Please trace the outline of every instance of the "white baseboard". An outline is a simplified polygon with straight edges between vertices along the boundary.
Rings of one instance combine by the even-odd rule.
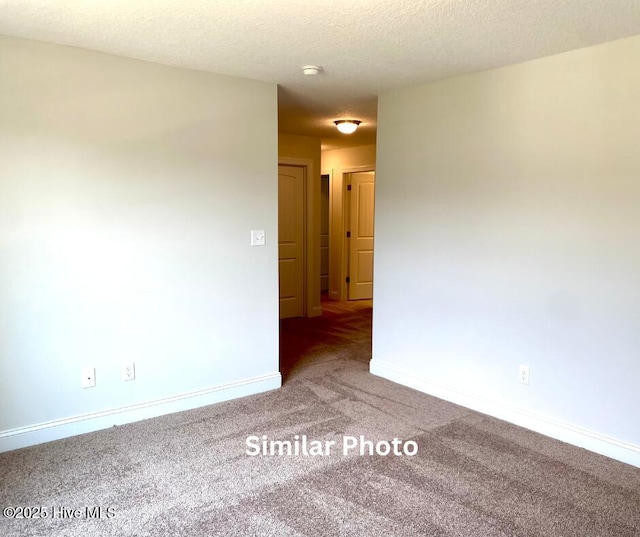
[[[404,370],[380,361],[372,360],[370,364],[370,373],[428,394],[503,420],[565,442],[640,468],[640,446],[624,442],[608,436],[565,423],[553,418],[536,414],[522,409],[505,405],[486,398],[462,391],[418,377]]]
[[[192,409],[216,403],[280,388],[282,380],[280,372],[217,386],[133,405],[75,416],[8,430],[0,431],[0,452],[3,452],[82,434],[176,412]]]

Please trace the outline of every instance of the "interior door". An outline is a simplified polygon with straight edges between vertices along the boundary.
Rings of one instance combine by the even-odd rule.
[[[279,220],[278,236],[279,240],[279,278],[280,318],[299,317],[304,316],[304,230],[305,168],[296,166],[289,166],[279,165],[279,172],[278,206]]]
[[[349,300],[369,299],[373,298],[373,266],[374,244],[374,210],[375,172],[359,172],[350,174],[350,224],[349,251],[349,275],[348,296]]]
[[[329,237],[330,220],[329,193],[330,187],[329,183],[330,179],[330,175],[321,175],[321,231],[320,238],[321,282],[320,288],[322,293],[328,293],[329,289]]]

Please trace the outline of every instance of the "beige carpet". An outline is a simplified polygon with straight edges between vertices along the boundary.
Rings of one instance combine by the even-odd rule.
[[[322,319],[284,321],[281,328],[282,364],[286,382],[280,390],[0,455],[0,507],[41,506],[50,514],[46,519],[0,519],[1,536],[308,536],[478,536],[550,536],[591,537],[640,536],[640,470],[578,449],[369,375],[371,303],[365,302],[348,305],[329,305]],[[334,440],[339,447],[344,437],[363,435],[371,441],[399,439],[415,441],[419,448],[416,456],[345,456],[338,448],[330,456],[247,456],[246,438],[251,435],[267,435],[269,439],[292,440],[295,435],[306,435],[309,440]],[[103,507],[101,519],[87,518],[86,508]],[[79,510],[79,518],[62,518],[62,508]]]

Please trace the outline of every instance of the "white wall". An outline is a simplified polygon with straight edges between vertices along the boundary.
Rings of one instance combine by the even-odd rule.
[[[81,50],[0,37],[0,370],[0,450],[278,387],[277,190],[277,93],[274,85],[173,68]],[[81,367],[96,367],[97,387],[80,389]],[[121,368],[126,359],[135,361],[138,376],[134,382],[121,382]],[[267,247],[250,247],[250,229],[266,229]]]
[[[544,59],[386,94],[380,97],[377,165],[373,372],[640,466],[640,241],[640,69],[640,36]],[[519,363],[531,366],[531,384],[525,387],[516,381]]]
[[[346,281],[348,270],[347,263],[348,259],[347,252],[348,246],[344,236],[347,230],[345,219],[347,212],[344,202],[345,194],[344,174],[357,171],[374,170],[376,163],[376,144],[322,151],[322,173],[330,175],[330,243],[329,294],[330,298],[338,300],[347,300],[348,291]]]

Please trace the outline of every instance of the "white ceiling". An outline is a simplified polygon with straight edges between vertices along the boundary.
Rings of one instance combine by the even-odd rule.
[[[143,60],[278,83],[280,131],[321,137],[326,147],[371,144],[375,139],[377,95],[389,90],[514,63],[640,34],[640,0],[329,0],[313,2],[306,0],[0,0],[0,34],[80,47]],[[364,121],[358,132],[350,137],[338,134],[331,121],[346,116]],[[318,64],[325,70],[317,77],[303,77],[301,67],[307,64]]]

